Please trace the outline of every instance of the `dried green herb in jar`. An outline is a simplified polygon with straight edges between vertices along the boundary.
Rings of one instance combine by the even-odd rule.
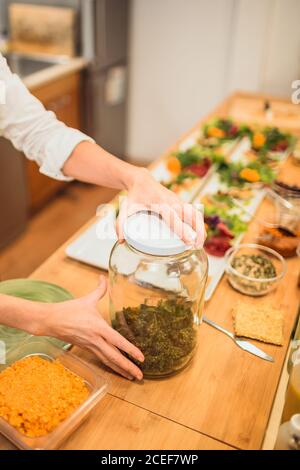
[[[114,328],[127,339],[138,347],[143,353],[145,357],[144,363],[137,363],[145,375],[154,376],[162,376],[167,375],[183,367],[187,364],[191,357],[196,344],[196,332],[193,326],[194,318],[192,308],[192,302],[180,297],[172,299],[162,300],[155,306],[147,305],[146,301],[138,307],[128,307],[116,313],[115,319],[113,323]]]

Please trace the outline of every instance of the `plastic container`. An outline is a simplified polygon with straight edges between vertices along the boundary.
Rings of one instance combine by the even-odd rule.
[[[226,270],[229,282],[234,289],[244,294],[252,296],[261,296],[267,294],[277,287],[279,283],[282,279],[286,272],[286,263],[283,257],[273,249],[256,244],[240,244],[228,250],[225,256]],[[245,259],[244,256],[256,257],[258,256],[267,259],[275,267],[276,275],[259,277],[255,277],[255,274],[247,275],[242,273],[243,268],[237,268],[236,266],[237,260],[241,260]]]
[[[91,411],[100,401],[106,393],[108,384],[94,368],[73,354],[58,347],[48,341],[31,338],[18,347],[8,352],[5,365],[0,365],[0,372],[13,363],[28,356],[37,355],[50,360],[60,359],[61,363],[68,369],[84,379],[90,391],[88,398],[67,418],[62,422],[51,432],[44,436],[33,438],[28,437],[22,434],[6,421],[0,417],[0,433],[2,434],[20,449],[31,450],[36,450],[57,449],[66,438],[81,424]]]
[[[134,344],[141,349],[145,357],[145,363],[139,364],[146,378],[158,378],[171,375],[181,370],[190,362],[197,344],[197,327],[201,321],[208,267],[207,257],[204,250],[193,250],[169,232],[164,222],[155,215],[140,214],[129,218],[129,225],[124,229],[126,242],[122,243],[117,242],[111,253],[109,273],[110,313],[113,327]],[[153,230],[147,239],[142,236],[149,222]],[[139,223],[142,228],[142,234],[138,229]]]
[[[287,207],[279,202],[277,202],[277,213],[278,225],[282,227],[286,228],[296,235],[296,236],[300,236],[300,193],[296,196],[292,197],[287,194],[285,196],[285,200],[290,203],[291,203],[291,207]]]
[[[293,352],[291,358],[291,362],[292,366],[288,385],[285,398],[285,403],[282,416],[282,422],[288,422],[294,414],[300,414],[300,348]]]

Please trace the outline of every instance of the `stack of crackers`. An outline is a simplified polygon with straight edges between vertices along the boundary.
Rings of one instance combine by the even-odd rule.
[[[232,311],[234,324],[235,334],[237,336],[246,337],[277,345],[283,345],[283,315],[281,310],[268,303],[251,304],[246,302],[238,302]]]

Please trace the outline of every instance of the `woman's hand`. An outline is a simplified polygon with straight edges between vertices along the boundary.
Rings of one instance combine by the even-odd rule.
[[[176,234],[187,244],[199,248],[203,246],[206,235],[204,225],[203,216],[197,209],[190,204],[184,203],[179,199],[177,195],[166,188],[156,181],[154,179],[148,170],[143,168],[135,169],[134,176],[128,186],[128,194],[120,204],[120,210],[117,225],[117,232],[120,240],[124,239],[123,229],[123,225],[127,217],[141,210],[150,210],[159,214],[171,227]],[[196,239],[194,237],[196,231]]]
[[[102,298],[106,291],[106,281],[105,277],[101,276],[99,285],[97,289],[89,294],[81,298],[51,305],[49,312],[45,317],[42,328],[38,332],[39,335],[43,335],[52,336],[87,349],[94,353],[100,360],[105,365],[130,380],[135,379],[141,380],[143,375],[140,369],[132,362],[123,355],[120,351],[127,353],[133,358],[141,362],[144,362],[144,357],[140,350],[128,341],[111,327],[101,316],[97,308],[97,302]],[[48,304],[44,304],[46,308]]]

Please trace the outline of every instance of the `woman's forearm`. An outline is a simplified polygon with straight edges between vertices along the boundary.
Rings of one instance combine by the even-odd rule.
[[[64,174],[81,181],[121,190],[130,188],[134,183],[146,170],[129,164],[115,157],[96,144],[85,141],[77,145],[71,155],[65,163],[63,169]]]
[[[187,244],[202,248],[205,237],[205,232],[202,214],[191,205],[182,203],[178,196],[156,181],[147,169],[131,165],[115,157],[107,152],[96,144],[84,141],[77,145],[63,167],[64,174],[83,181],[120,190],[127,189],[129,198],[120,210],[117,227],[119,239],[123,239],[123,224],[128,215],[142,209],[152,210],[158,213]]]
[[[47,316],[47,304],[40,303],[4,295],[0,295],[0,324],[10,327],[22,329],[30,333],[30,334],[39,335],[43,334],[43,324],[45,323]]]

